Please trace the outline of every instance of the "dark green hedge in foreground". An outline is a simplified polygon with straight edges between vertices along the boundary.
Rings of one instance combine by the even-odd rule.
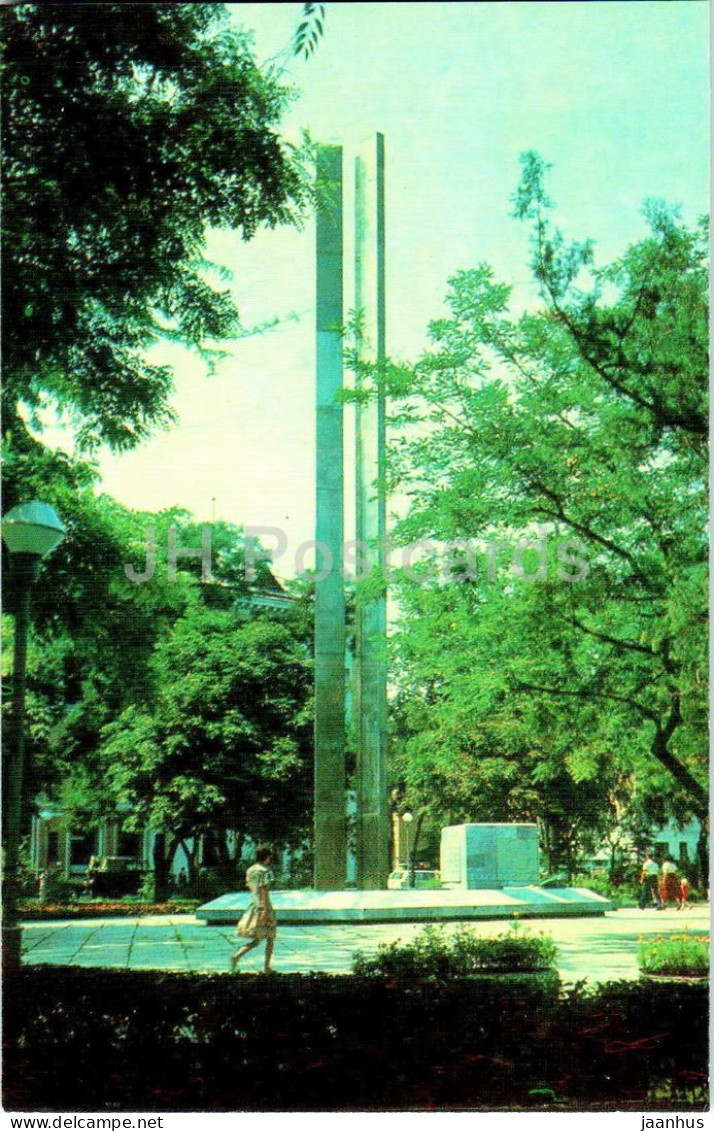
[[[402,1110],[587,1107],[647,1109],[669,1107],[707,1108],[707,993],[704,987],[617,983],[586,993],[580,988],[563,994],[552,975],[518,976],[419,983],[351,976],[207,976],[52,967],[26,967],[5,992],[5,1107],[11,1110]]]

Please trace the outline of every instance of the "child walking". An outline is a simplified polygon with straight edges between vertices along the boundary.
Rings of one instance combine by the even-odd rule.
[[[235,972],[238,960],[264,940],[266,944],[264,967],[266,973],[271,972],[271,962],[276,932],[276,917],[270,900],[269,889],[270,875],[268,867],[272,860],[272,853],[270,847],[262,846],[256,850],[256,862],[246,872],[246,883],[251,892],[251,904],[237,924],[237,934],[250,940],[232,956],[230,964],[231,971]]]

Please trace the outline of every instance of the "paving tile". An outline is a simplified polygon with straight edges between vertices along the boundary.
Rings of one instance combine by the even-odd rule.
[[[100,951],[111,955],[113,953],[115,954],[120,951],[128,952],[128,944],[119,944],[87,943],[81,948],[83,953],[86,951]]]
[[[187,916],[121,921],[111,920],[28,925],[24,932],[25,961],[31,964],[45,963],[187,971],[214,973],[228,969],[229,958],[239,943],[232,927],[210,927]],[[519,933],[552,935],[559,949],[558,965],[563,978],[570,982],[586,979],[591,983],[606,980],[639,977],[636,962],[637,940],[641,934],[666,933],[689,928],[707,930],[709,926],[708,906],[698,905],[684,916],[628,909],[594,919],[532,919],[518,927]],[[394,940],[409,941],[424,927],[421,923],[394,923],[357,926],[334,924],[281,927],[278,931],[274,960],[277,971],[349,973],[355,951],[374,953],[381,944]],[[483,938],[500,935],[512,928],[506,921],[470,921],[467,928]],[[242,961],[241,972],[256,974],[262,969],[263,951],[260,947]],[[459,924],[450,923],[444,926],[447,934],[459,929]]]
[[[149,938],[147,939],[141,938],[134,941],[133,945],[133,949],[138,949],[148,947],[182,946],[181,940],[172,938],[154,939]]]

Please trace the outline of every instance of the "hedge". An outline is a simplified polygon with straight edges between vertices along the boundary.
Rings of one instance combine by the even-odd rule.
[[[172,900],[160,903],[154,903],[136,900],[124,902],[120,900],[102,901],[79,901],[68,904],[54,904],[25,900],[20,905],[20,916],[23,921],[86,920],[98,918],[111,918],[187,914],[192,914],[199,905],[197,900]]]
[[[229,1111],[667,1109],[707,1109],[707,991],[697,986],[672,987],[623,982],[587,991],[581,986],[563,990],[554,975],[481,976],[438,983],[340,975],[204,975],[37,966],[24,968],[4,990],[5,1108],[20,1111]]]

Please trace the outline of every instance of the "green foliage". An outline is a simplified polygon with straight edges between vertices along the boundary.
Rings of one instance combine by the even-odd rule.
[[[304,58],[308,59],[315,49],[323,33],[325,17],[325,7],[322,3],[309,3],[303,4],[303,17],[295,33],[293,40],[293,55],[303,54]]]
[[[639,885],[634,882],[625,882],[615,883],[607,875],[584,873],[573,876],[571,880],[572,886],[586,888],[614,901],[617,906],[621,906],[625,903],[636,905],[639,897]]]
[[[47,573],[33,595],[33,631],[28,658],[28,734],[32,764],[31,778],[35,792],[46,791],[62,801],[68,811],[100,813],[106,799],[105,789],[96,783],[96,752],[100,729],[145,692],[148,662],[159,636],[184,610],[192,585],[186,573],[180,573],[172,583],[159,576],[142,586],[129,584],[123,566],[141,557],[141,542],[149,517],[127,510],[106,496],[95,497],[89,484],[74,490],[70,479],[41,474],[46,490],[37,493],[55,505],[67,527],[67,535],[45,567]],[[8,608],[14,607],[13,572],[11,566],[4,576]],[[23,460],[11,467],[10,480],[14,491],[21,483]],[[12,671],[12,645],[8,646],[4,660],[6,675]],[[61,781],[64,797],[56,796]]]
[[[247,818],[258,839],[299,840],[309,811],[310,773],[310,682],[306,609],[274,614],[254,609],[249,600],[252,589],[276,585],[258,547],[253,585],[246,583],[243,530],[226,523],[211,524],[213,581],[202,583],[200,559],[180,556],[172,578],[166,556],[169,531],[174,529],[178,547],[201,547],[201,529],[186,512],[176,509],[155,515],[129,511],[106,496],[96,497],[70,463],[71,476],[53,475],[58,459],[49,456],[46,464],[34,463],[34,477],[50,490],[37,492],[55,504],[67,525],[67,536],[51,559],[47,575],[34,594],[34,629],[29,650],[27,711],[31,791],[27,819],[36,793],[43,792],[86,826],[114,812],[117,801],[136,801],[135,814],[124,823],[138,829],[143,819],[174,834],[187,835],[197,828],[241,829],[237,822]],[[143,573],[148,529],[157,547],[154,576],[138,585],[125,574],[126,564]],[[104,728],[114,726],[120,736],[109,774],[102,750]],[[11,618],[5,618],[4,677],[11,677],[13,655]],[[14,490],[33,461],[13,461],[10,481]],[[157,770],[157,745],[167,758]],[[7,605],[11,610],[14,594],[10,583]],[[155,738],[163,726],[165,744]],[[11,568],[3,579],[12,582]]]
[[[240,611],[208,609],[194,600],[157,645],[151,659],[144,699],[134,703],[104,728],[101,755],[107,787],[116,800],[132,805],[132,823],[137,827],[145,823],[178,838],[218,829],[239,829],[257,839],[286,843],[301,836],[308,807],[311,759],[310,671],[305,650],[285,625],[265,619],[250,620]]]
[[[304,890],[312,887],[314,872],[314,864],[311,839],[307,839],[300,849],[300,853],[291,859],[289,870],[281,873],[273,871],[274,877],[273,888],[280,891],[295,890]]]
[[[10,1110],[72,1110],[79,1085],[88,1109],[100,1111],[340,1111],[545,1109],[671,1111],[674,1106],[708,1110],[708,995],[704,987],[625,983],[561,990],[543,974],[410,982],[372,977],[288,974],[277,978],[33,966],[25,969],[4,989],[5,1107]]]
[[[427,926],[409,943],[394,942],[381,945],[373,957],[360,952],[354,956],[353,971],[356,975],[395,977],[407,979],[434,978],[442,979],[464,977],[483,972],[506,973],[545,972],[554,970],[557,951],[552,939],[541,933],[534,935],[519,932],[517,920],[511,929],[493,938],[480,937],[474,930],[462,925],[453,932],[447,932],[441,927]]]
[[[402,614],[392,643],[397,674],[395,776],[406,781],[411,805],[426,807],[436,820],[539,820],[550,870],[574,871],[584,840],[610,833],[626,818],[639,829],[670,816],[707,815],[706,706],[706,418],[708,343],[706,224],[691,230],[660,206],[646,207],[651,232],[610,265],[597,267],[590,242],[569,244],[550,221],[543,162],[532,153],[524,158],[524,176],[514,204],[532,229],[532,270],[542,289],[543,309],[514,315],[510,290],[484,265],[451,278],[447,316],[431,325],[432,349],[412,366],[400,366],[392,391],[396,403],[390,474],[392,485],[411,497],[410,510],[394,531],[398,546],[432,540],[418,565],[393,572]]]
[[[138,889],[138,898],[142,899],[148,903],[152,901],[155,891],[155,878],[153,874],[150,870],[145,870],[141,873],[141,877]]]
[[[85,920],[111,918],[133,918],[145,916],[190,914],[196,909],[199,901],[173,899],[159,903],[154,903],[146,896],[127,897],[117,900],[95,899],[97,900],[75,899],[70,901],[64,892],[65,898],[60,897],[44,903],[31,899],[23,900],[20,907],[20,913],[22,920],[30,922],[67,920]]]
[[[300,155],[282,142],[275,129],[290,96],[271,71],[261,72],[253,57],[249,38],[230,27],[224,5],[186,4],[18,5],[3,8],[5,160],[4,381],[5,426],[23,432],[19,405],[39,423],[38,411],[48,404],[69,415],[85,448],[107,443],[119,450],[135,446],[155,428],[172,421],[170,368],[147,357],[147,349],[161,339],[179,340],[204,352],[242,330],[229,290],[215,285],[203,254],[206,227],[232,228],[248,240],[259,227],[295,221],[306,191]]]
[[[180,556],[173,577],[166,557],[171,528],[179,548],[201,547],[201,528],[186,511],[175,509],[156,515],[129,511],[108,497],[93,495],[91,475],[83,485],[78,465],[67,464],[70,475],[54,474],[59,459],[48,456],[46,463],[20,459],[11,462],[10,485],[18,490],[24,473],[48,489],[37,493],[55,504],[67,527],[67,536],[50,561],[47,576],[35,591],[34,630],[29,650],[27,711],[32,793],[44,792],[86,825],[114,811],[117,800],[127,800],[127,782],[140,789],[133,826],[143,817],[183,835],[197,824],[207,828],[220,810],[230,829],[229,812],[238,820],[254,805],[250,823],[260,836],[293,839],[309,807],[310,684],[305,616],[279,613],[280,623],[250,605],[250,592],[276,584],[258,547],[252,585],[246,582],[243,530],[222,521],[212,524],[212,582],[202,583],[200,559]],[[150,763],[140,766],[160,725],[169,734],[180,728],[182,711],[184,732],[165,757],[173,758],[174,771],[166,770],[167,792],[160,803],[147,784],[161,785]],[[120,732],[128,722],[137,747],[127,750],[128,766],[116,757],[109,779],[101,752],[103,728],[116,724]],[[157,547],[154,575],[142,583],[131,583],[124,569],[129,564],[141,575],[147,555],[147,530]],[[13,651],[10,617],[5,620],[4,676],[11,676]],[[169,699],[156,714],[155,701],[170,686]],[[14,594],[10,583],[7,605],[11,610]],[[3,580],[12,583],[11,568]]]
[[[671,934],[645,937],[640,940],[638,947],[638,964],[643,973],[661,975],[703,976],[709,974],[710,956],[709,934],[685,931],[681,934]]]
[[[80,446],[128,449],[171,420],[171,373],[149,350],[161,340],[194,346],[209,363],[219,341],[243,332],[224,277],[203,256],[207,227],[231,227],[248,240],[259,227],[297,221],[306,192],[302,154],[282,142],[276,129],[290,95],[272,71],[257,68],[249,37],[232,29],[223,4],[59,6],[20,4],[2,10],[5,123],[4,312],[5,506],[39,496],[55,506],[68,531],[35,595],[28,687],[29,777],[35,788],[53,792],[63,780],[68,810],[100,813],[113,803],[104,786],[96,747],[103,727],[146,699],[157,643],[195,600],[196,561],[183,560],[173,581],[161,569],[142,586],[128,583],[124,564],[143,563],[147,525],[164,546],[171,525],[193,546],[201,536],[185,511],[153,516],[132,513],[105,497],[95,498],[96,474],[92,466],[48,449],[34,438],[53,408],[74,427]],[[244,592],[242,536],[224,524],[213,524],[215,584],[205,601],[225,610]],[[299,762],[294,739],[278,739],[260,752],[267,779]],[[174,784],[182,803],[209,810],[220,794],[177,774]],[[5,608],[14,608],[12,570],[4,570]],[[258,566],[258,585],[266,576],[265,564]]]

